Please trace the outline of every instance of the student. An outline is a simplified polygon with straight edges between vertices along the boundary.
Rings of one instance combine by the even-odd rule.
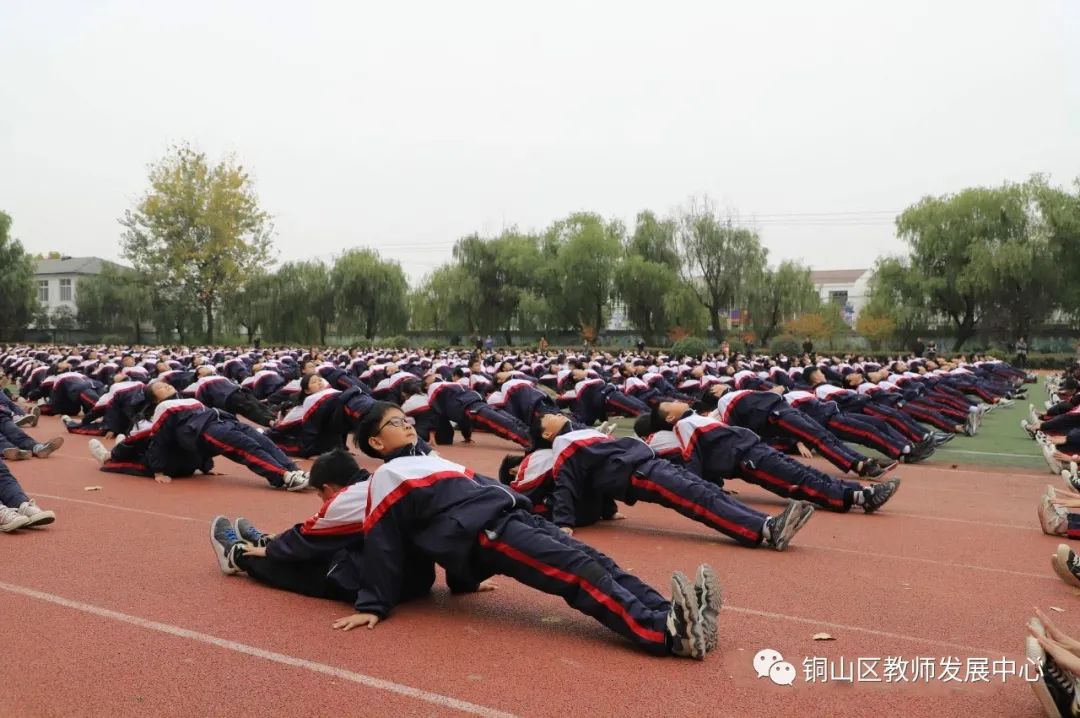
[[[500,480],[532,501],[536,512],[547,514],[552,522],[572,535],[574,528],[617,517],[616,500],[631,505],[639,501],[662,505],[749,546],[765,545],[779,551],[785,550],[797,531],[807,523],[815,509],[805,502],[792,501],[780,515],[771,517],[746,505],[688,471],[661,458],[645,443],[635,438],[612,438],[594,430],[574,428],[567,417],[560,415],[544,415],[533,439],[538,450],[522,458],[507,455],[500,469]]]
[[[386,461],[370,478],[359,574],[361,585],[355,604],[356,613],[336,622],[334,627],[348,630],[363,626],[373,627],[387,617],[401,598],[402,577],[408,569],[411,556],[422,556],[475,585],[494,574],[504,574],[540,590],[560,597],[651,654],[690,656],[701,660],[715,644],[720,597],[715,577],[707,566],[701,566],[693,586],[680,572],[673,576],[673,597],[671,603],[599,552],[573,539],[553,524],[529,512],[528,499],[460,465],[417,452],[415,431],[397,405],[379,402],[365,418],[356,432],[356,442],[366,454]]]
[[[33,500],[27,496],[2,459],[0,459],[0,532],[7,533],[18,529],[42,526],[52,523],[55,519],[54,512],[40,509]]]
[[[46,458],[63,445],[64,437],[57,437],[46,442],[39,442],[28,435],[16,424],[15,418],[4,405],[0,405],[0,456],[9,461],[20,460],[26,460],[32,458]]]
[[[363,526],[368,497],[368,472],[360,468],[347,451],[336,449],[319,456],[312,466],[310,484],[323,502],[319,510],[308,519],[279,534],[269,535],[258,530],[247,519],[237,518],[232,524],[222,515],[212,520],[210,539],[220,569],[224,575],[244,574],[263,584],[308,596],[355,603],[360,584],[356,574],[357,566],[352,554],[363,550]],[[406,600],[428,594],[435,579],[434,564],[422,559],[410,565],[402,575],[401,598]],[[463,585],[448,573],[447,581],[452,593],[494,590],[494,585],[486,581],[474,586]]]
[[[528,427],[513,415],[502,411],[486,403],[480,394],[455,382],[446,382],[439,379],[433,374],[429,374],[423,380],[427,390],[427,397],[430,408],[446,420],[461,426],[465,425],[482,428],[502,438],[526,448],[531,444]]]
[[[754,432],[741,427],[725,425],[715,418],[695,414],[686,403],[672,402],[663,404],[650,415],[639,418],[634,427],[639,436],[645,436],[648,443],[673,461],[684,461],[690,472],[720,486],[729,478],[740,478],[784,497],[800,499],[833,511],[845,512],[857,504],[870,514],[879,509],[895,494],[900,484],[899,479],[892,479],[866,489],[858,482],[834,478],[792,459],[761,440]],[[669,446],[673,451],[664,451]]]
[[[1030,619],[1027,625],[1028,631],[1025,647],[1026,658],[1038,672],[1037,680],[1029,682],[1046,716],[1056,717],[1080,715],[1080,699],[1077,692],[1080,680],[1080,642],[1066,634],[1054,624],[1048,616],[1036,608],[1036,616]],[[1060,545],[1059,552],[1063,550],[1071,554],[1066,545]]]
[[[154,409],[150,422],[150,427],[129,438],[136,441],[149,437],[150,443],[146,451],[147,464],[156,473],[162,473],[174,454],[187,453],[202,460],[221,455],[243,465],[266,480],[273,487],[295,492],[306,488],[308,477],[266,437],[254,428],[239,421],[232,415],[216,409],[210,409],[194,399],[179,399],[174,387],[164,382],[150,382],[147,393],[149,403]]]
[[[247,418],[253,422],[265,427],[270,426],[274,416],[269,409],[256,398],[250,389],[244,388],[225,377],[212,373],[212,367],[201,368],[196,372],[201,374],[195,382],[184,389],[183,395],[192,397],[206,406],[218,409]]]

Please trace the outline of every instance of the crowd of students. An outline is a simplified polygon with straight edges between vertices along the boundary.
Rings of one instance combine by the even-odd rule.
[[[0,371],[14,395],[0,397],[0,448],[6,461],[47,456],[61,446],[62,437],[40,442],[24,433],[42,415],[57,415],[69,433],[92,435],[90,450],[103,471],[149,477],[162,482],[199,473],[212,474],[218,455],[239,463],[278,490],[317,492],[321,505],[316,514],[277,534],[262,532],[244,518],[212,520],[210,540],[220,569],[294,592],[348,602],[355,612],[334,623],[335,628],[373,627],[390,615],[396,605],[429,592],[439,564],[453,593],[488,590],[499,573],[562,599],[650,653],[702,658],[717,646],[717,620],[722,600],[719,578],[703,563],[692,578],[674,571],[668,597],[620,568],[614,560],[574,537],[576,527],[623,518],[618,506],[642,501],[664,506],[745,546],[785,550],[817,510],[880,512],[901,486],[897,466],[930,460],[937,448],[958,435],[975,435],[987,411],[1024,397],[1026,374],[1002,361],[978,356],[953,359],[715,355],[684,357],[630,353],[483,350],[478,352],[269,349],[15,346],[0,349]],[[0,531],[20,530],[56,519],[26,496],[4,462],[0,461]],[[438,456],[438,446],[470,442],[477,431],[505,439],[508,451],[495,477]],[[789,499],[782,511],[770,516],[738,500],[725,486],[737,478]],[[1025,428],[1047,437],[1071,412],[1054,405]],[[382,462],[374,474],[360,468],[348,449],[349,438],[357,449]],[[833,476],[802,461],[816,452],[846,477]],[[292,457],[315,458],[309,473],[300,469]],[[620,416],[634,429],[616,434]],[[1075,466],[1060,469],[1078,483]],[[1068,455],[1070,435],[1059,448]]]

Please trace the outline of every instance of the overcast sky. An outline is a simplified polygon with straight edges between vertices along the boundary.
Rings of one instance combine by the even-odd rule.
[[[2,0],[0,15],[0,207],[14,217],[14,234],[32,251],[119,258],[117,220],[145,190],[147,166],[180,140],[216,157],[232,151],[253,172],[262,204],[275,218],[280,259],[326,257],[353,246],[371,246],[400,261],[414,280],[447,259],[454,239],[471,232],[498,233],[505,225],[537,230],[575,210],[590,210],[628,222],[644,207],[667,213],[694,195],[705,195],[755,221],[772,260],[795,257],[821,269],[869,266],[877,255],[902,250],[891,223],[895,213],[922,196],[1045,173],[1064,185],[1080,175],[1080,3],[1070,0],[851,2],[501,2],[326,3],[202,1],[30,2]]]

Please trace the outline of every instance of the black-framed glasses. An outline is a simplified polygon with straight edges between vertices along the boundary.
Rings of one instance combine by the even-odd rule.
[[[410,424],[405,417],[393,417],[379,426],[376,433],[380,433],[386,426],[392,426],[396,428],[404,428]]]

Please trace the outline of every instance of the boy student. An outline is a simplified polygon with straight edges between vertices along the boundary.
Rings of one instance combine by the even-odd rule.
[[[38,442],[23,431],[16,422],[16,418],[5,405],[0,404],[0,456],[8,461],[29,459],[34,457],[41,458],[46,458],[63,444],[63,437],[57,437],[46,442]]]
[[[320,509],[308,519],[279,534],[269,535],[258,530],[247,519],[237,518],[232,524],[222,515],[211,521],[210,539],[221,573],[228,575],[243,573],[263,584],[308,596],[355,603],[360,586],[357,563],[350,554],[362,551],[364,539],[363,526],[368,497],[369,473],[361,468],[347,451],[336,449],[319,456],[312,466],[310,484],[322,501]],[[434,563],[418,557],[402,574],[401,599],[406,600],[428,594],[435,580]],[[460,585],[452,574],[448,574],[447,581],[452,593],[494,590],[494,585],[486,581],[474,586]]]
[[[700,566],[694,585],[678,571],[672,578],[673,594],[671,602],[599,552],[573,539],[552,523],[531,513],[529,501],[493,480],[475,475],[467,468],[417,451],[415,430],[399,407],[381,402],[375,405],[358,427],[355,439],[362,451],[385,462],[370,478],[363,526],[364,546],[357,558],[359,586],[355,603],[356,614],[337,620],[334,627],[349,630],[362,626],[375,627],[401,601],[405,575],[420,558],[438,564],[473,587],[496,573],[506,575],[546,593],[554,594],[650,653],[701,658],[716,645],[717,619],[721,601],[717,581],[710,567]]]
[[[179,399],[175,387],[163,382],[151,382],[147,388],[148,405],[154,409],[149,427],[127,438],[126,443],[150,440],[146,450],[146,464],[156,473],[164,473],[176,454],[189,455],[197,466],[204,465],[206,460],[221,455],[245,466],[268,481],[272,487],[295,491],[306,488],[308,477],[264,435],[249,425],[244,424],[228,413],[207,407],[195,399]]]
[[[723,533],[747,546],[765,545],[782,552],[813,514],[813,507],[802,501],[792,501],[780,515],[771,517],[746,505],[686,470],[658,456],[646,443],[634,438],[612,438],[597,431],[573,426],[567,417],[550,413],[540,419],[534,433],[534,445],[538,449],[526,457],[506,456],[500,468],[500,481],[532,500],[535,512],[548,514],[552,522],[572,536],[573,528],[620,517],[615,506],[616,500],[632,505],[638,501],[659,504]]]
[[[482,428],[500,437],[528,448],[531,443],[528,426],[512,415],[486,403],[479,393],[454,382],[444,382],[433,373],[429,373],[423,380],[430,408],[447,421],[455,422],[459,427],[468,426]]]
[[[19,529],[46,525],[52,523],[55,519],[54,512],[40,509],[33,500],[27,496],[2,459],[0,459],[0,532],[6,533]]]
[[[689,471],[707,481],[720,485],[728,478],[740,478],[784,497],[801,499],[830,510],[844,512],[856,504],[870,514],[882,507],[897,491],[901,482],[895,478],[865,489],[858,482],[834,478],[792,459],[761,440],[754,432],[741,427],[725,425],[715,418],[695,414],[687,404],[680,402],[664,402],[649,415],[641,417],[635,423],[635,432],[659,452],[674,462],[684,461]]]

